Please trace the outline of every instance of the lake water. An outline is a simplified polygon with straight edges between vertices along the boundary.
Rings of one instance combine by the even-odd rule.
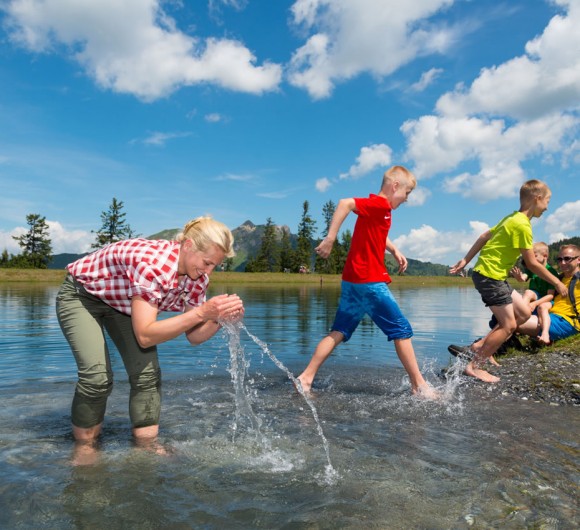
[[[448,382],[438,375],[451,361],[446,347],[450,342],[465,344],[486,332],[489,314],[468,282],[465,287],[392,290],[415,329],[414,345],[419,362],[429,381],[446,395],[441,403],[425,403],[410,397],[408,383],[393,348],[371,322],[363,321],[348,344],[341,345],[320,371],[309,403],[297,393],[284,369],[298,375],[331,324],[340,292],[333,286],[236,287],[247,308],[240,335],[221,333],[205,344],[192,349],[182,337],[159,347],[164,380],[160,440],[172,453],[163,457],[133,447],[127,413],[128,385],[118,354],[114,352],[115,387],[109,403],[98,461],[91,466],[73,466],[69,414],[77,369],[54,315],[54,301],[58,287],[0,286],[0,389],[2,397],[0,420],[0,529],[226,528],[305,529],[509,528],[565,529],[578,527],[578,409],[488,396],[487,385],[455,378]],[[219,285],[210,294],[234,290]]]

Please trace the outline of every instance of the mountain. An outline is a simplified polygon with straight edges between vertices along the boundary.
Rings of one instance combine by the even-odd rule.
[[[260,247],[266,225],[256,225],[248,220],[232,231],[234,238],[234,248],[236,255],[233,262],[232,269],[236,271],[244,271],[248,258],[255,257]],[[448,266],[415,260],[408,258],[408,267],[406,274],[410,276],[444,276],[448,274]],[[58,254],[53,257],[53,262],[49,265],[49,269],[59,269],[87,254]],[[147,239],[174,239],[181,230],[177,228],[163,230],[147,237]],[[279,240],[285,230],[290,234],[290,240],[292,247],[296,245],[297,235],[290,233],[289,226],[276,226],[276,230]],[[392,257],[387,255],[387,266],[392,275],[396,274],[398,267]],[[572,238],[572,240],[567,240],[550,245],[551,250],[556,249],[565,242],[577,242],[578,238]]]

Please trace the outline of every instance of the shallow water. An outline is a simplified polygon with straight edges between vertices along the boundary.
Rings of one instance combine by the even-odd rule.
[[[578,524],[578,409],[488,397],[485,384],[467,383],[461,378],[450,383],[438,378],[439,370],[451,361],[446,349],[448,342],[466,343],[486,331],[488,314],[471,287],[393,290],[414,328],[416,354],[429,380],[447,394],[443,403],[424,403],[410,397],[408,383],[392,347],[372,323],[363,322],[349,343],[340,346],[319,373],[312,399],[328,448],[327,456],[311,407],[294,389],[287,374],[243,330],[238,342],[247,368],[238,388],[232,374],[231,340],[223,333],[193,350],[182,338],[159,347],[164,378],[161,441],[173,454],[162,457],[132,446],[127,410],[128,386],[120,359],[114,353],[115,385],[109,404],[98,460],[93,466],[71,466],[73,444],[69,432],[69,409],[75,382],[75,366],[54,316],[55,287],[1,286],[0,291],[0,388],[3,398],[0,420],[0,528],[497,528],[576,528]],[[242,287],[236,288],[246,303],[245,327],[292,373],[298,375],[333,319],[339,292],[333,287]],[[248,409],[239,408],[240,391]],[[328,474],[328,456],[335,475]],[[227,290],[219,285],[212,294]]]

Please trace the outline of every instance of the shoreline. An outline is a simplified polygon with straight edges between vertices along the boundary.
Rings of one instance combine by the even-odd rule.
[[[254,273],[214,271],[210,277],[210,284],[219,284],[278,285],[332,285],[339,286],[341,282],[341,275],[320,274],[314,273],[309,274],[289,273]],[[34,269],[0,268],[0,284],[19,283],[58,284],[64,280],[66,273],[65,269]],[[470,278],[455,276],[412,276],[406,275],[400,276],[393,274],[391,286],[396,287],[465,287],[474,288]],[[514,285],[520,285],[516,281]]]
[[[525,346],[523,351],[510,349],[506,355],[498,357],[500,368],[491,367],[490,372],[500,376],[500,383],[488,385],[470,381],[468,383],[476,392],[479,388],[485,395],[499,398],[510,396],[525,400],[561,405],[580,406],[580,334],[547,347],[538,347],[534,341],[524,341]],[[259,286],[265,288],[283,285],[296,286],[331,286],[335,288],[341,285],[341,275],[329,275],[286,273],[251,273],[218,271],[211,275],[210,284],[218,285],[229,284]],[[40,286],[59,285],[64,279],[67,271],[55,269],[0,269],[0,285],[8,286],[18,283]],[[392,287],[413,288],[459,287],[474,288],[470,279],[456,276],[393,276]],[[520,283],[514,282],[514,286],[518,287]]]

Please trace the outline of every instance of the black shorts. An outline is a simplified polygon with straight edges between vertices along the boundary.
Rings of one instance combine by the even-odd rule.
[[[485,276],[474,270],[472,277],[473,283],[480,294],[483,301],[487,307],[492,306],[505,306],[513,303],[512,296],[513,289],[506,280],[496,280]]]

